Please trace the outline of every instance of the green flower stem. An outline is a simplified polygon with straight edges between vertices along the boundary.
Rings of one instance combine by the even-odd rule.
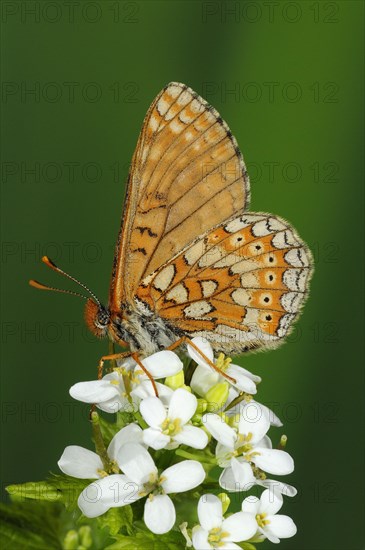
[[[225,412],[231,409],[236,405],[244,400],[248,397],[252,398],[251,397],[250,395],[246,393],[243,393],[238,396],[225,408],[224,412]]]
[[[144,420],[140,412],[139,411],[135,411],[133,414],[142,429],[146,429],[150,427],[149,426]]]
[[[123,372],[122,377],[126,392],[127,393],[129,402],[132,402],[130,394],[131,394],[132,388],[130,379],[128,375],[129,374],[124,373]]]
[[[192,453],[190,453],[181,449],[177,449],[175,452],[176,455],[185,458],[199,461],[200,462],[209,464],[216,465],[216,460],[215,458],[211,458],[205,455],[200,455]]]
[[[94,411],[91,414],[91,421],[94,441],[97,454],[99,455],[103,463],[105,471],[107,472],[111,471],[112,467],[102,435],[100,425],[98,412]]]
[[[113,355],[115,354],[115,350],[114,343],[110,340],[109,339],[108,346],[108,353],[109,355]],[[110,360],[110,365],[111,369],[115,369],[117,366],[116,360],[112,359],[114,360]]]

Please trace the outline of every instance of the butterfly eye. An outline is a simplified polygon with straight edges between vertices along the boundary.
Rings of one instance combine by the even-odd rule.
[[[99,308],[96,318],[95,323],[98,327],[102,328],[106,327],[109,323],[110,318],[108,313],[106,310],[102,309]]]

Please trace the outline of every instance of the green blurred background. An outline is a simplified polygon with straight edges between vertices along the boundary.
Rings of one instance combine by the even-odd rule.
[[[44,478],[49,470],[57,471],[56,463],[66,444],[90,445],[86,406],[71,401],[67,390],[76,381],[94,379],[99,356],[107,351],[107,342],[96,342],[83,326],[83,302],[72,297],[39,293],[26,285],[31,277],[63,287],[73,288],[38,262],[45,253],[89,286],[106,301],[127,171],[145,112],[156,93],[173,79],[190,85],[216,107],[229,124],[243,152],[252,180],[252,210],[272,212],[290,220],[312,249],[317,264],[309,299],[289,341],[276,351],[247,356],[239,362],[263,378],[258,399],[270,405],[282,419],[297,468],[289,480],[299,488],[299,496],[285,502],[284,512],[292,516],[299,527],[297,537],[282,542],[282,547],[298,550],[363,549],[363,456],[360,440],[363,434],[362,297],[363,233],[362,213],[363,149],[363,2],[208,2],[152,1],[122,2],[105,0],[100,2],[2,2],[2,124],[5,138],[2,144],[2,475],[2,485]]]

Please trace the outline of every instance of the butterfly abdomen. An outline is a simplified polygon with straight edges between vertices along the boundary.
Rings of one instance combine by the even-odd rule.
[[[179,339],[184,333],[177,328],[174,331],[167,322],[160,317],[153,314],[146,304],[139,300],[135,300],[135,308],[127,313],[123,311],[123,317],[118,316],[114,316],[112,325],[113,339],[117,342],[121,340],[129,344],[131,351],[138,351],[141,356],[149,355],[158,351],[166,348]]]

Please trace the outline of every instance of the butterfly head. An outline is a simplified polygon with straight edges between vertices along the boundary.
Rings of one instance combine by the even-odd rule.
[[[90,331],[96,336],[100,338],[107,336],[108,330],[110,323],[110,315],[108,310],[101,304],[94,301],[93,299],[89,298],[86,303],[85,308],[84,314],[86,323]]]

